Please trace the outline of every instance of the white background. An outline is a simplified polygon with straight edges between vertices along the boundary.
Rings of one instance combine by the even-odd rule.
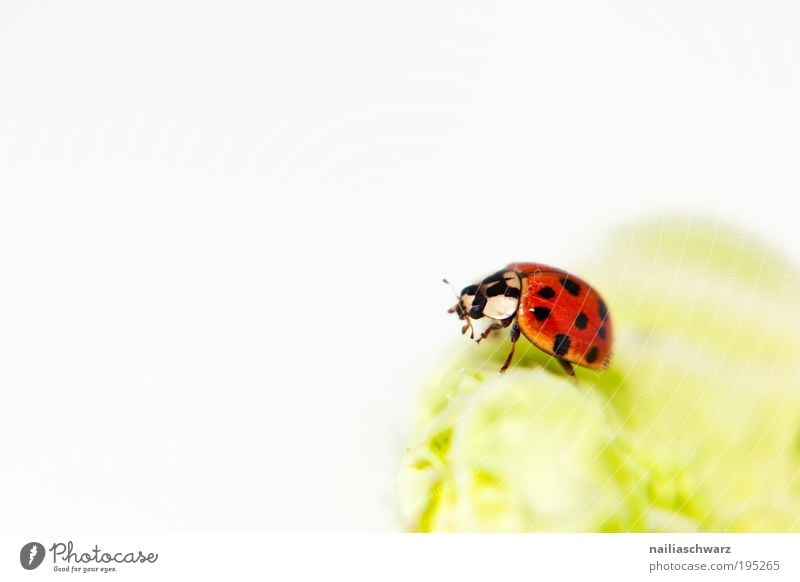
[[[161,2],[1,2],[0,18],[0,529],[238,530],[242,529],[397,530],[393,480],[421,381],[458,335],[458,324],[444,313],[453,298],[440,280],[444,274],[459,284],[513,260],[534,260],[570,267],[610,229],[635,217],[678,211],[718,218],[750,228],[800,258],[796,197],[800,189],[800,12],[793,2],[421,2]]]

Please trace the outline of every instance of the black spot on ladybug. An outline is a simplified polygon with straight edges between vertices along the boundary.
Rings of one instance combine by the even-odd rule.
[[[584,357],[587,363],[591,363],[595,362],[598,356],[598,349],[596,346],[592,346],[586,353]]]
[[[506,290],[504,294],[506,297],[519,298],[520,296],[520,289],[515,287],[511,287],[509,286]]]
[[[584,312],[580,312],[576,318],[574,324],[579,329],[585,329],[588,322],[588,318]]]
[[[493,297],[505,294],[509,286],[503,280],[492,285],[486,289],[486,295],[489,297]]]
[[[556,293],[551,287],[547,286],[538,290],[536,293],[539,297],[546,299],[551,299],[555,297]]]
[[[506,271],[498,271],[487,277],[482,281],[483,284],[487,284],[500,281],[505,281],[505,275]]]
[[[486,297],[482,295],[476,295],[474,299],[471,307],[469,312],[469,316],[473,319],[479,319],[483,317],[483,309],[485,308],[487,301]]]
[[[601,339],[606,339],[606,328],[603,326],[601,326],[598,331],[597,334]]]
[[[574,281],[568,278],[564,277],[559,280],[563,286],[571,295],[576,296],[580,293],[581,289],[580,285]]]
[[[604,320],[607,318],[608,314],[607,306],[606,305],[602,299],[599,299],[598,306],[598,313],[601,319]]]
[[[555,337],[553,349],[554,354],[559,356],[563,356],[567,354],[570,348],[571,342],[570,337],[565,334],[556,334]]]
[[[480,287],[476,284],[473,284],[468,286],[463,289],[462,290],[460,294],[463,295],[475,295]]]
[[[551,314],[551,309],[546,307],[538,306],[531,309],[531,311],[536,319],[536,320],[541,322],[546,320]]]

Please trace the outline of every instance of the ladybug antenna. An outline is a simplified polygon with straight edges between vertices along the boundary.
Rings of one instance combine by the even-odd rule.
[[[457,300],[461,301],[460,300],[460,297],[455,288],[445,277],[441,280],[450,287]]]

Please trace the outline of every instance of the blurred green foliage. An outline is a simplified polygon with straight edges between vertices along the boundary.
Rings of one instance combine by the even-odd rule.
[[[777,249],[743,231],[690,217],[671,217],[638,224],[615,233],[578,274],[600,289],[611,309],[616,337],[612,367],[602,372],[577,369],[579,383],[568,379],[554,360],[521,340],[513,366],[505,376],[497,372],[509,348],[506,334],[478,345],[462,340],[422,394],[414,429],[399,475],[400,508],[407,528],[413,531],[800,531],[800,273]]]

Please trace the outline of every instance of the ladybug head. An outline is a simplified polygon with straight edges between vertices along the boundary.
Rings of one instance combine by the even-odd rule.
[[[484,310],[487,304],[487,299],[486,294],[481,292],[480,284],[473,284],[464,288],[459,295],[459,302],[455,310],[459,315],[460,319],[467,317],[474,319],[481,319],[484,315]]]
[[[473,311],[475,295],[475,293],[468,293],[475,285],[468,286],[462,290],[461,294],[457,293],[452,285],[446,278],[442,281],[450,286],[458,301],[455,305],[448,309],[448,313],[455,313],[459,319],[466,322],[462,328],[462,334],[465,334],[468,329],[470,332],[470,337],[474,339],[474,331],[472,327],[470,318]],[[476,308],[475,312],[476,318],[483,317]]]
[[[449,309],[448,313],[455,313],[460,319],[466,322],[462,330],[464,334],[468,328],[472,334],[471,320],[476,320],[486,317],[497,320],[503,320],[513,316],[516,312],[519,302],[521,282],[518,274],[512,270],[503,270],[492,274],[473,284],[467,286],[457,295],[458,303]]]

